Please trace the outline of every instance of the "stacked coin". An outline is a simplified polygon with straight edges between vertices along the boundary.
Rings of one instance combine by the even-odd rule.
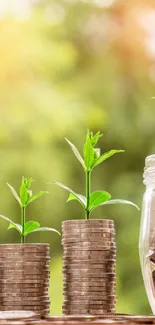
[[[48,244],[16,244],[12,245],[0,245],[0,311],[19,310],[29,310],[33,311],[42,316],[48,315],[49,312],[50,302],[48,294],[49,283],[50,273],[49,268],[50,258],[49,253],[50,249]]]
[[[116,252],[115,237],[114,222],[111,220],[74,220],[70,221],[64,221],[62,224],[62,243],[64,248],[63,261],[63,292],[64,296],[63,313],[65,315],[80,315],[85,314],[90,315],[92,314],[115,313],[116,296],[116,274],[115,270],[116,262]]]

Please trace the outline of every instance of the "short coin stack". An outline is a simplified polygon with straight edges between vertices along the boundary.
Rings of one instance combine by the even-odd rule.
[[[111,220],[73,220],[71,221],[64,221],[62,224],[63,237],[62,238],[62,243],[64,247],[63,264],[63,275],[64,279],[63,286],[64,299],[63,310],[63,315],[78,315],[85,314],[89,315],[94,314],[115,313],[116,295],[115,296],[116,287],[116,274],[115,270],[116,260],[116,252],[115,237],[114,222]]]
[[[33,311],[42,316],[46,316],[49,312],[50,302],[48,294],[49,280],[50,275],[49,268],[50,258],[49,253],[50,249],[48,244],[16,244],[12,245],[0,245],[0,311],[19,310],[29,310]]]

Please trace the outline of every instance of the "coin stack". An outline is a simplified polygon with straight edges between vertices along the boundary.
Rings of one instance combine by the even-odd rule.
[[[64,248],[63,263],[63,292],[64,296],[63,313],[65,315],[98,315],[106,313],[115,313],[116,297],[116,274],[115,270],[116,262],[116,252],[115,237],[114,222],[111,220],[73,220],[71,221],[64,221],[62,224],[62,233],[63,231],[62,243]]]
[[[49,312],[50,302],[48,294],[49,282],[50,275],[49,268],[50,258],[49,253],[50,249],[48,244],[16,244],[12,245],[0,245],[0,311],[19,310],[29,310],[33,311],[42,316],[46,316]]]

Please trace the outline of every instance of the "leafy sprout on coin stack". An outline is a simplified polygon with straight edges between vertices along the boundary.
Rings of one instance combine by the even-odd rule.
[[[67,138],[66,140],[70,146],[76,157],[81,164],[85,173],[86,183],[86,194],[85,196],[78,194],[68,187],[63,184],[59,182],[55,181],[50,182],[51,184],[55,184],[67,190],[70,194],[67,202],[74,200],[78,201],[81,204],[85,211],[85,218],[90,220],[90,214],[96,207],[113,204],[127,204],[132,205],[139,210],[137,205],[130,201],[120,199],[116,199],[112,200],[111,196],[108,192],[104,191],[96,191],[91,194],[91,174],[95,167],[96,167],[109,158],[118,153],[124,152],[124,150],[119,150],[113,149],[101,155],[99,148],[95,148],[99,140],[103,135],[99,131],[95,134],[94,134],[88,130],[86,137],[86,139],[83,150],[83,158],[73,143],[71,143]]]
[[[26,209],[28,205],[42,196],[48,193],[47,191],[41,191],[34,194],[30,188],[32,184],[33,180],[32,178],[26,179],[28,178],[23,177],[20,189],[20,194],[18,195],[16,191],[11,185],[7,183],[7,184],[11,190],[12,193],[18,202],[20,206],[21,210],[21,224],[16,223],[7,217],[3,216],[5,215],[0,215],[0,219],[1,218],[9,222],[10,224],[8,228],[9,229],[13,229],[13,228],[17,230],[21,237],[21,243],[25,244],[25,238],[26,238],[28,234],[40,231],[50,231],[58,233],[60,236],[60,234],[56,229],[47,227],[40,227],[39,223],[35,221],[30,221],[26,222]]]

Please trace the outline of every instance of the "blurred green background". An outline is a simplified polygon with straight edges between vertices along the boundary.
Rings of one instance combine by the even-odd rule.
[[[115,156],[96,168],[93,175],[93,190],[101,189],[109,191],[113,197],[131,200],[141,206],[143,191],[142,176],[145,156],[155,153],[155,103],[152,98],[155,94],[155,4],[153,0],[116,1],[108,0],[43,0],[39,1],[23,0],[0,0],[0,7],[0,194],[0,213],[12,218],[16,221],[20,221],[20,210],[6,185],[7,181],[18,190],[22,175],[32,176],[35,181],[33,190],[49,190],[50,194],[43,197],[35,203],[29,206],[27,213],[27,220],[37,220],[43,225],[54,227],[61,231],[61,220],[80,218],[84,217],[81,207],[77,202],[66,203],[67,193],[63,190],[46,183],[55,179],[71,187],[77,192],[84,194],[85,188],[83,170],[63,138],[68,137],[81,151],[87,127],[94,132],[99,130],[105,135],[100,142],[102,152],[112,149],[125,149],[126,153]],[[117,291],[118,297],[117,312],[143,314],[151,312],[144,289],[139,262],[138,245],[140,213],[131,206],[110,206],[95,210],[93,217],[98,218],[106,217],[114,219],[116,224],[117,258]],[[52,259],[51,270],[51,314],[61,314],[62,294],[62,277],[61,273],[62,257],[62,248],[59,237],[55,234],[42,234],[29,235],[29,242],[50,242]],[[0,242],[10,243],[20,241],[15,230],[7,231],[7,224],[1,220],[0,233]]]

